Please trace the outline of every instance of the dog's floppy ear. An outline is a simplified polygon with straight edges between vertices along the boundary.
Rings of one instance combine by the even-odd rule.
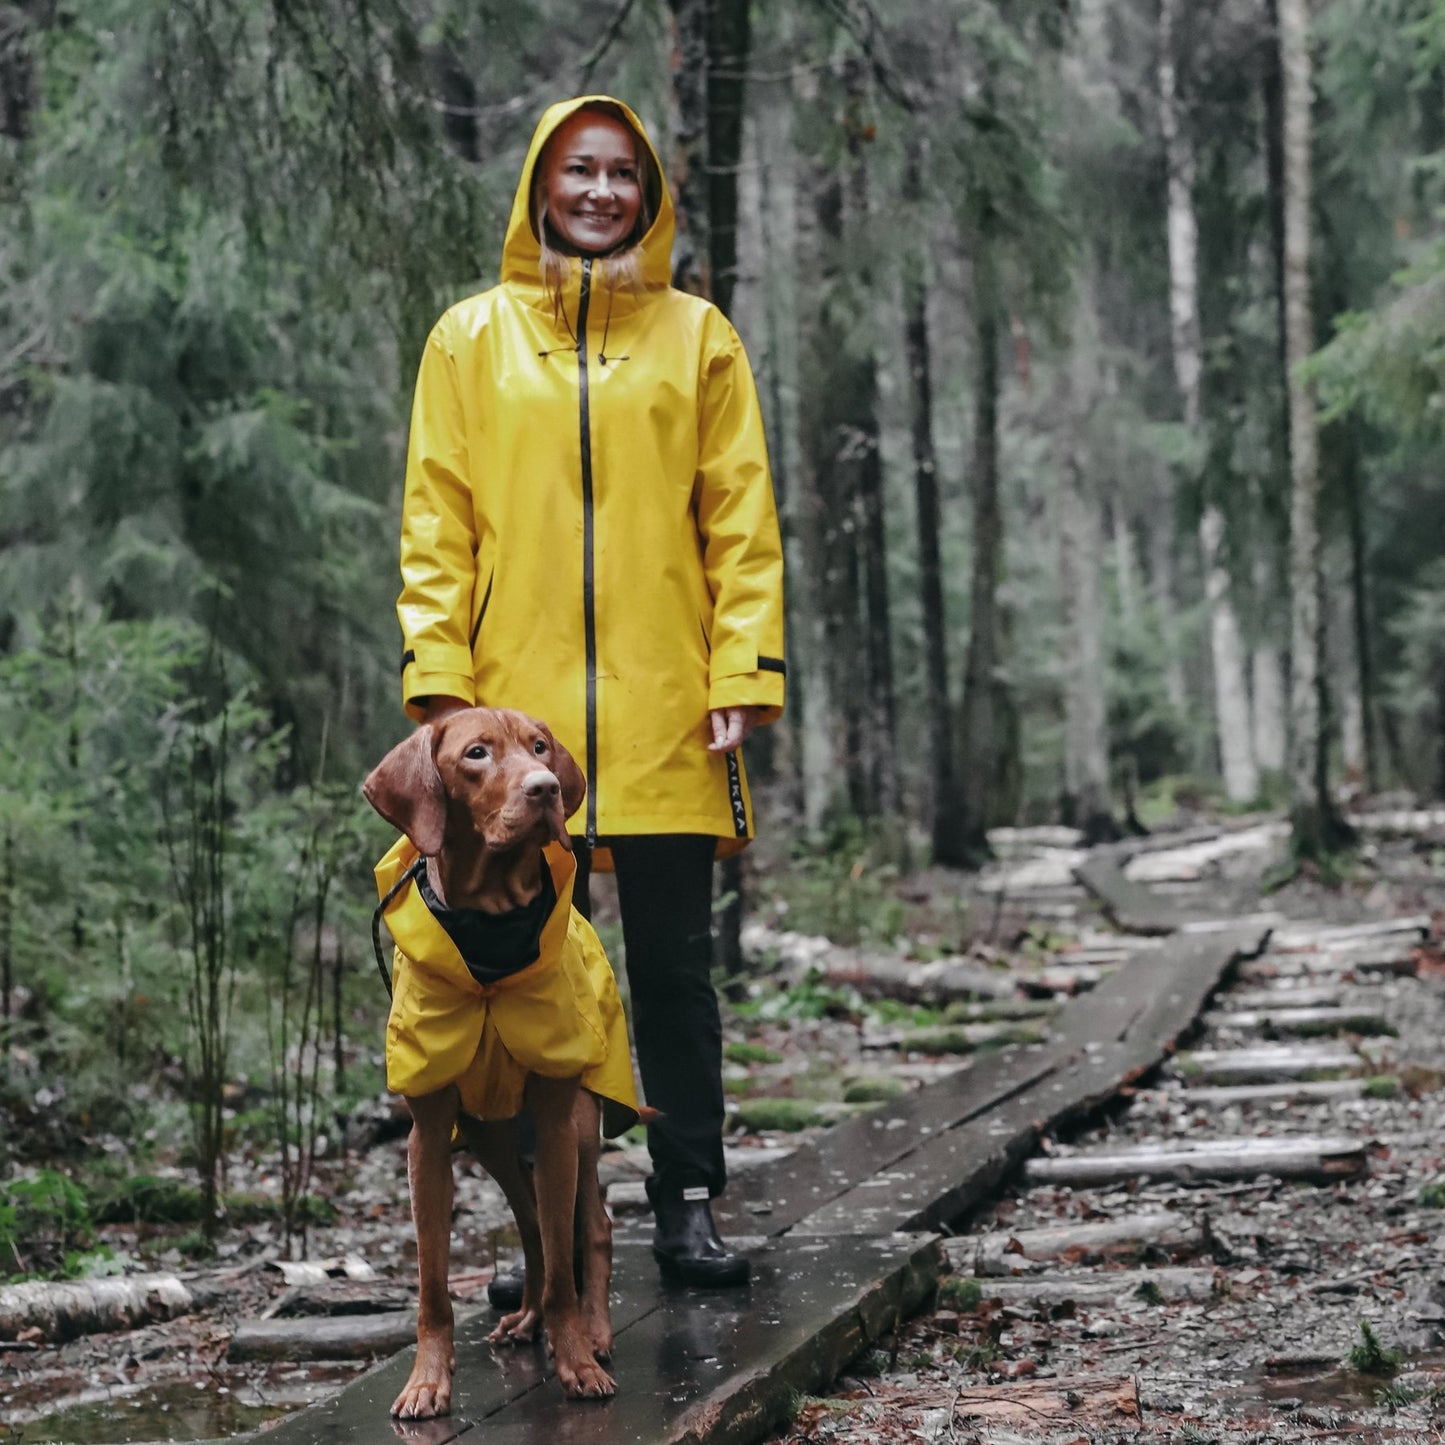
[[[552,745],[552,770],[561,787],[564,817],[570,817],[581,805],[586,796],[587,786],[585,777],[570,753],[547,729]]]
[[[435,736],[432,725],[423,724],[409,737],[394,747],[368,776],[362,786],[363,795],[382,817],[405,834],[423,856],[434,856],[442,852],[447,800],[433,756]]]

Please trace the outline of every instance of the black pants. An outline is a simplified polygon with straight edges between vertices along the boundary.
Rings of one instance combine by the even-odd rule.
[[[647,1104],[661,1112],[662,1120],[647,1127],[653,1169],[649,1189],[671,1192],[704,1184],[715,1197],[727,1183],[723,1152],[722,1038],[718,1002],[712,982],[712,869],[716,840],[700,835],[652,835],[607,838],[615,866],[637,1057]],[[590,919],[590,853],[579,840],[573,906]]]

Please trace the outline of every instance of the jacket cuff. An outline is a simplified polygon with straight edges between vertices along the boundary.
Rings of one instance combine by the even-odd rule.
[[[411,648],[402,655],[402,688],[405,712],[414,720],[420,721],[425,713],[424,699],[434,696],[453,696],[471,704],[475,699],[475,686],[470,657],[464,648],[434,647],[426,650],[420,660]]]
[[[764,710],[764,715],[757,720],[763,724],[773,722],[781,715],[785,699],[785,674],[781,671],[765,670],[761,667],[755,671],[715,677],[709,687],[708,710],[732,707],[756,707]],[[761,664],[768,659],[759,659]]]

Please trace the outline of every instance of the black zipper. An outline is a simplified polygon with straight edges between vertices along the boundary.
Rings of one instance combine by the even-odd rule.
[[[583,515],[583,548],[584,625],[586,672],[586,765],[587,799],[586,841],[589,849],[595,848],[597,837],[597,796],[596,637],[594,594],[594,528],[587,335],[592,257],[582,259],[576,338],[579,395],[581,468]]]

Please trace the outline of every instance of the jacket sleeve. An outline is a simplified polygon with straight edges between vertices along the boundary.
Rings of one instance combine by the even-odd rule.
[[[397,607],[403,640],[402,669],[403,704],[409,716],[419,720],[425,711],[418,700],[439,694],[474,701],[474,675],[468,629],[472,609],[477,547],[464,418],[447,317],[443,315],[426,342],[415,389],[406,470],[400,549],[402,588]]]
[[[785,698],[783,557],[762,418],[753,376],[740,339],[719,312],[709,318],[721,335],[708,349],[700,398],[699,459],[695,506],[707,580],[713,600],[708,707],[755,706],[765,709],[761,721],[772,722],[781,714]]]

